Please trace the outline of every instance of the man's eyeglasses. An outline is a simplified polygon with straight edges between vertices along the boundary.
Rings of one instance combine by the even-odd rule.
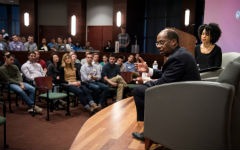
[[[161,40],[159,41],[158,41],[155,43],[156,47],[159,46],[166,44],[169,40]]]

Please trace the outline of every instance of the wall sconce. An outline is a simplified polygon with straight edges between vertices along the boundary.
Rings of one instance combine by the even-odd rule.
[[[72,16],[71,17],[71,35],[74,36],[76,35],[76,16],[74,15]]]
[[[117,27],[120,27],[121,25],[121,12],[119,10],[117,13],[116,21]]]
[[[24,14],[24,24],[27,28],[29,25],[29,14],[30,13],[26,12]]]
[[[189,25],[190,19],[190,11],[191,10],[187,9],[185,11],[185,20],[184,25],[187,26]]]

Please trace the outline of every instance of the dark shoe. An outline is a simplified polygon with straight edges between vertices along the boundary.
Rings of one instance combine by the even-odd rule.
[[[142,133],[134,132],[133,131],[132,135],[135,139],[143,141],[145,140],[143,131]]]

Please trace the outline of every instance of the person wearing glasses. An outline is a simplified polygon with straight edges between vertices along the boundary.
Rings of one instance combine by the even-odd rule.
[[[140,85],[133,89],[134,100],[136,105],[137,117],[137,121],[144,121],[144,106],[145,90],[150,87],[167,83],[182,81],[189,81],[200,80],[199,72],[194,57],[184,48],[179,46],[179,38],[177,33],[173,30],[168,28],[163,30],[157,35],[157,39],[156,46],[159,50],[160,54],[164,55],[168,59],[163,65],[162,70],[154,69],[148,67],[145,61],[141,57],[139,63],[136,63],[137,70],[142,73],[145,72],[149,74],[153,80],[143,81],[141,77],[139,77],[136,79]],[[132,132],[133,137],[139,140],[144,140],[144,133]]]

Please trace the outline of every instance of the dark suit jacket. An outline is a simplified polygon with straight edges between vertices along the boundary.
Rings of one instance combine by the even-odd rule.
[[[157,80],[151,81],[146,82],[145,85],[147,85],[149,87],[166,83],[176,82],[181,81],[189,81],[200,80],[200,77],[198,69],[194,58],[187,50],[183,48],[177,47],[174,52],[174,53],[170,55],[165,63],[162,68],[162,70],[154,70],[152,78],[157,78]]]

